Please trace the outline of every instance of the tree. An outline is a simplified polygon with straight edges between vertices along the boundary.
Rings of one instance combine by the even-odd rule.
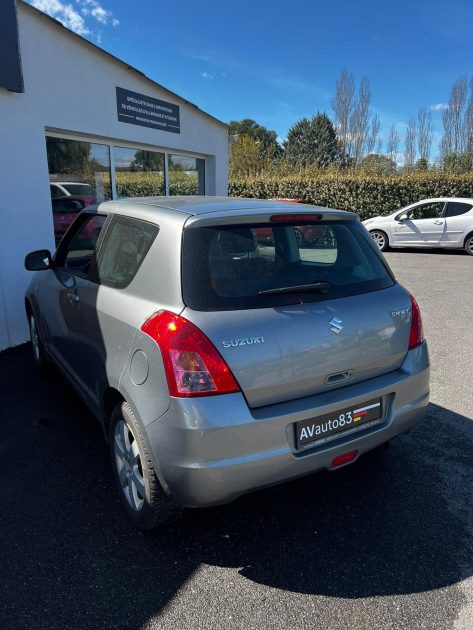
[[[46,141],[49,171],[52,174],[74,174],[81,175],[85,172],[90,160],[91,147],[90,143],[51,137],[46,137]],[[103,171],[103,167],[99,169]]]
[[[466,131],[464,122],[464,111],[468,89],[468,84],[466,76],[460,76],[454,83],[451,89],[448,106],[443,112],[442,117],[444,132],[440,145],[442,157],[462,154],[465,150],[466,146]]]
[[[450,172],[459,174],[468,172],[472,169],[473,165],[471,156],[465,153],[461,154],[452,154],[443,156],[442,161],[442,165],[445,170]]]
[[[353,75],[349,73],[344,68],[336,84],[335,95],[332,100],[332,108],[334,112],[338,138],[340,143],[340,149],[343,162],[349,155],[350,141],[349,126],[354,104],[355,83]]]
[[[231,145],[229,161],[229,175],[234,178],[256,176],[260,172],[262,165],[260,158],[260,147],[259,143],[248,135],[242,135]]]
[[[340,150],[334,126],[328,117],[325,113],[318,113],[311,119],[304,118],[299,121],[289,130],[285,144],[285,156],[290,164],[300,166],[316,165],[319,168],[324,168],[336,162],[340,162]]]
[[[375,148],[376,144],[377,144],[380,127],[380,122],[379,118],[377,114],[372,117],[371,124],[369,134],[367,137],[365,150],[366,154],[371,154]],[[382,152],[379,149],[378,153]]]
[[[405,141],[404,164],[405,168],[409,169],[413,167],[416,155],[416,121],[412,119],[409,122],[406,132]]]
[[[391,127],[387,142],[387,153],[389,158],[397,164],[397,159],[399,147],[400,139],[399,133],[397,131],[394,122]]]
[[[349,152],[354,161],[355,167],[361,161],[366,144],[369,131],[371,93],[369,81],[367,77],[363,76],[360,83],[358,94],[349,122],[349,130],[351,149]]]
[[[231,121],[229,124],[229,135],[244,136],[248,136],[259,143],[260,151],[260,158],[276,159],[281,157],[283,151],[281,146],[277,140],[277,135],[275,131],[271,131],[251,119],[245,119],[241,121]]]
[[[425,158],[421,157],[416,161],[415,166],[415,170],[420,171],[427,171],[429,166],[428,164],[428,160]]]
[[[433,129],[431,112],[425,108],[421,108],[418,113],[417,138],[418,149],[420,157],[420,160],[424,161],[428,164],[431,149],[433,133]]]
[[[363,158],[360,164],[360,168],[372,174],[381,175],[390,175],[396,173],[396,162],[390,158],[388,156],[376,153],[372,153]]]
[[[473,77],[470,80],[470,90],[465,116],[466,145],[466,153],[471,157],[473,157]]]
[[[150,171],[163,171],[164,167],[164,163],[163,154],[155,152],[145,151],[141,150],[137,150],[134,158],[131,164],[131,170],[152,172]]]

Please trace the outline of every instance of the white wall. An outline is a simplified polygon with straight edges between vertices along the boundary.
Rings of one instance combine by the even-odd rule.
[[[0,349],[27,340],[27,327],[23,306],[23,295],[30,277],[23,267],[25,253],[35,249],[54,247],[53,231],[45,139],[45,129],[62,130],[115,141],[120,140],[146,145],[155,149],[165,149],[184,154],[188,152],[206,157],[208,194],[227,195],[228,131],[226,127],[130,70],[126,66],[78,38],[27,5],[18,2],[19,35],[25,86],[25,94],[14,94],[0,88],[0,274]],[[179,105],[181,133],[176,134],[118,122],[116,110],[116,85]]]

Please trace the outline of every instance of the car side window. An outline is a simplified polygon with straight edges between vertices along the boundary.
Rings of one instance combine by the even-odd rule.
[[[413,208],[407,213],[410,219],[414,220],[425,219],[437,218],[441,217],[445,204],[444,202],[433,202],[431,203],[422,204]]]
[[[471,210],[473,206],[471,204],[460,202],[450,202],[447,204],[446,217],[452,217],[459,216],[466,213]]]
[[[107,216],[101,215],[90,215],[81,225],[71,240],[61,252],[57,262],[58,266],[63,268],[73,275],[87,278],[91,267],[95,260],[96,248],[99,237]]]
[[[141,220],[115,215],[108,228],[100,250],[97,265],[97,271],[98,281],[102,284],[116,288],[122,289],[129,285],[135,276],[157,235],[160,229],[157,225]]]

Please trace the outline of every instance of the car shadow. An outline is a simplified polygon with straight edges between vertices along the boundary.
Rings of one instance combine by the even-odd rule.
[[[186,511],[176,523],[145,535],[128,523],[115,490],[101,429],[57,371],[39,377],[34,370],[27,345],[0,354],[0,392],[2,404],[0,455],[0,563],[5,597],[0,600],[1,627],[63,628],[74,627],[139,628],[160,612],[203,564],[233,569],[250,582],[291,592],[351,599],[423,592],[444,588],[473,574],[472,554],[463,555],[469,540],[468,515],[461,510],[472,501],[471,483],[464,483],[473,470],[473,421],[432,404],[427,417],[414,431],[393,441],[390,448],[373,452],[352,465],[331,473],[321,473],[242,497],[233,504],[211,509]],[[455,496],[459,510],[452,510],[448,496]]]
[[[390,247],[385,253],[401,253],[426,254],[430,254],[452,256],[468,256],[467,252],[463,249],[459,249],[435,248],[411,247],[394,248]]]

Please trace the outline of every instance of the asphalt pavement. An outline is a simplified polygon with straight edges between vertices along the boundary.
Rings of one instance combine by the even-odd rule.
[[[28,344],[0,354],[0,629],[136,628],[185,630],[274,628],[471,630],[473,626],[473,443],[471,358],[473,346],[473,258],[458,252],[391,252],[386,257],[399,280],[416,296],[423,314],[432,359],[432,401],[427,418],[411,433],[395,439],[388,450],[378,451],[337,472],[312,475],[301,480],[249,495],[226,507],[186,512],[178,522],[153,534],[143,534],[128,523],[117,498],[100,429],[73,391],[55,370],[44,376],[35,373]]]

